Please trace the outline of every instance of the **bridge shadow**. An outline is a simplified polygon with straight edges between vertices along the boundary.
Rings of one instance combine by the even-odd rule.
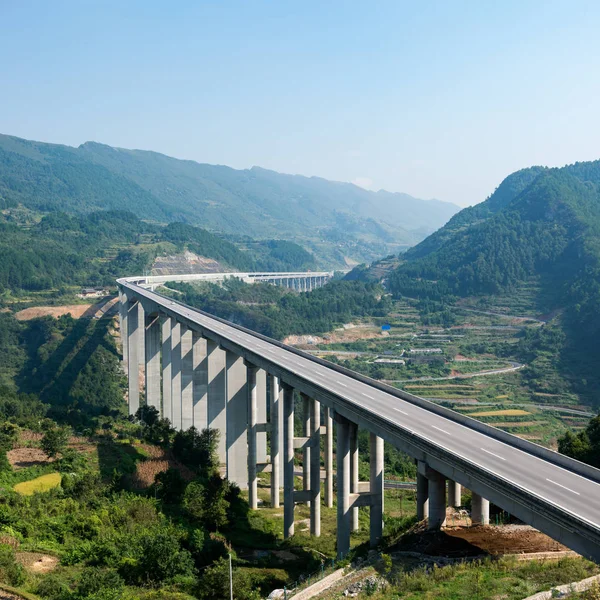
[[[28,340],[28,359],[19,376],[20,386],[23,391],[38,394],[41,400],[54,407],[79,404],[81,408],[89,409],[93,412],[100,412],[99,403],[93,402],[89,404],[83,399],[76,400],[72,397],[73,387],[78,377],[96,351],[101,348],[118,359],[119,357],[115,346],[110,343],[108,330],[112,319],[106,318],[97,320],[83,319],[77,320],[63,339],[47,358],[40,357],[40,348],[52,344],[44,338],[56,335],[51,324],[40,323],[37,329],[34,327]]]
[[[116,440],[110,435],[104,435],[99,438],[97,446],[98,457],[100,474],[102,479],[105,483],[113,482],[119,487],[129,487],[128,483],[135,472],[137,467],[137,463],[146,460],[146,457],[128,442],[120,442]]]

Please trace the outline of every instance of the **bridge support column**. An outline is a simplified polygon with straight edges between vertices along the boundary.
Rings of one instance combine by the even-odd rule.
[[[448,507],[461,507],[461,485],[454,481],[449,479],[447,483],[448,483]]]
[[[384,440],[373,433],[370,433],[370,492],[371,496],[370,517],[370,544],[372,548],[376,547],[381,540],[383,532],[384,487]]]
[[[283,438],[284,444],[284,538],[288,538],[294,535],[294,392],[293,388],[284,383],[283,386],[283,398],[284,432]]]
[[[226,428],[227,478],[238,485],[241,489],[246,489],[248,484],[247,468],[248,460],[247,431],[248,406],[247,395],[247,374],[243,358],[230,351],[226,350],[226,395],[227,401],[226,416],[227,424]]]
[[[139,336],[138,341],[139,345],[138,352],[138,363],[139,385],[140,393],[146,394],[146,379],[145,375],[146,371],[146,360],[145,355],[146,351],[145,344],[145,330],[146,326],[145,309],[141,301],[139,301],[138,318],[138,326]]]
[[[422,521],[427,517],[429,509],[429,496],[428,481],[426,475],[427,467],[426,463],[417,460],[417,520]]]
[[[303,488],[305,495],[310,496],[309,491],[311,487],[311,448],[310,444],[306,444],[303,449],[303,466],[302,470],[303,476]],[[302,435],[307,438],[309,438],[311,434],[311,399],[304,394],[301,394],[302,404]],[[305,504],[310,505],[310,500],[307,500]]]
[[[350,434],[350,476],[351,480],[350,489],[351,494],[359,494],[359,463],[358,440],[358,425],[351,423],[349,432]],[[358,507],[351,508],[351,523],[352,531],[358,531],[359,527],[359,512]]]
[[[248,448],[247,462],[248,470],[248,489],[249,505],[251,509],[257,509],[257,430],[258,395],[257,376],[257,367],[249,363],[246,363],[247,373],[248,414],[247,440]]]
[[[172,318],[171,327],[171,360],[172,364],[171,381],[172,411],[172,425],[175,430],[181,430],[182,423],[181,382],[182,363],[181,342],[181,333],[182,327],[180,323]]]
[[[340,415],[336,413],[337,435],[336,453],[337,467],[337,552],[338,558],[342,559],[346,556],[350,549],[351,515],[349,507],[350,485],[350,429],[351,425],[349,421]]]
[[[325,454],[324,458],[325,468],[325,503],[328,508],[333,508],[333,426],[332,409],[325,407],[324,412],[326,438],[325,441]]]
[[[267,372],[260,368],[257,372],[257,424],[261,426],[257,433],[257,464],[264,465],[267,463]]]
[[[269,374],[270,400],[270,419],[271,433],[270,440],[271,462],[272,469],[271,476],[271,508],[279,508],[280,504],[281,470],[282,462],[280,454],[281,452],[281,438],[283,431],[283,410],[281,404],[279,380],[276,376]]]
[[[484,525],[489,525],[489,501],[472,491],[472,496],[471,519],[473,524]]]
[[[319,537],[321,533],[321,504],[320,465],[320,403],[316,400],[310,398],[310,442],[311,446],[310,459],[310,534]]]
[[[199,432],[208,427],[208,372],[207,341],[199,332],[193,331],[192,345],[193,371],[193,425]]]
[[[193,423],[193,409],[194,405],[193,390],[194,367],[193,362],[193,334],[192,330],[182,325],[181,336],[181,430],[186,431],[192,427]]]
[[[217,449],[220,464],[226,464],[227,460],[226,445],[227,428],[226,409],[226,362],[225,351],[220,348],[218,343],[207,338],[208,398],[208,427],[212,429],[217,429],[220,433]]]
[[[128,313],[127,300],[126,294],[121,290],[119,290],[119,311],[120,333],[122,348],[122,356],[123,368],[127,374],[128,368],[128,321],[127,317]]]
[[[172,425],[172,406],[171,383],[172,366],[171,361],[171,318],[166,316],[160,316],[161,326],[162,350],[161,362],[162,372],[162,417],[168,419]]]
[[[428,529],[433,530],[437,530],[445,525],[446,517],[446,482],[444,476],[432,469],[428,468],[427,475],[429,483],[428,487],[429,491],[429,502],[428,525]]]
[[[139,314],[143,309],[138,301],[128,301],[127,314],[128,331],[127,333],[128,355],[128,396],[129,414],[132,415],[139,409],[140,393],[139,358],[141,332],[139,325]]]
[[[145,355],[146,405],[155,407],[161,414],[160,366],[160,325],[158,317],[156,315],[146,320],[145,343]]]

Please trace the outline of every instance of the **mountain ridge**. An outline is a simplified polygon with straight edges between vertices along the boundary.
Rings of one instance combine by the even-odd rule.
[[[444,227],[405,254],[404,261],[388,273],[388,287],[395,295],[415,297],[445,303],[463,297],[492,299],[498,294],[516,294],[534,280],[539,288],[533,308],[540,312],[558,315],[541,330],[537,342],[541,351],[554,352],[563,371],[580,392],[593,396],[600,385],[596,366],[600,360],[600,350],[597,341],[600,331],[600,251],[600,160],[554,168],[537,167],[519,171],[507,177],[487,200],[454,216]],[[553,329],[561,333],[550,340]],[[556,340],[564,336],[560,346]]]
[[[24,140],[14,136],[0,135],[0,204],[17,203],[42,211],[62,210],[73,214],[98,210],[132,210],[143,218],[162,222],[181,221],[231,235],[246,235],[258,239],[277,237],[307,243],[312,251],[320,241],[334,248],[341,245],[346,253],[365,251],[372,254],[414,244],[446,222],[460,207],[437,199],[421,200],[407,194],[366,190],[351,183],[330,181],[323,178],[284,174],[257,166],[244,170],[174,158],[152,150],[131,150],[94,142],[86,142],[77,147]]]

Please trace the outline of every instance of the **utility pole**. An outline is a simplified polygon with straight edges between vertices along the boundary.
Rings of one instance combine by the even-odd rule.
[[[233,600],[233,593],[232,574],[232,558],[230,553],[229,556],[229,571],[230,591],[230,600]]]

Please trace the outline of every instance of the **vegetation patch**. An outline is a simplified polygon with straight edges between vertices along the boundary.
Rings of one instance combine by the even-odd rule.
[[[503,409],[501,410],[487,411],[483,411],[467,413],[466,417],[467,416],[476,417],[483,417],[506,416],[524,416],[532,414],[531,412],[525,410],[519,409]]]
[[[37,493],[43,493],[59,486],[62,478],[60,473],[54,473],[46,474],[29,481],[19,483],[15,485],[13,489],[19,494],[28,496]]]

